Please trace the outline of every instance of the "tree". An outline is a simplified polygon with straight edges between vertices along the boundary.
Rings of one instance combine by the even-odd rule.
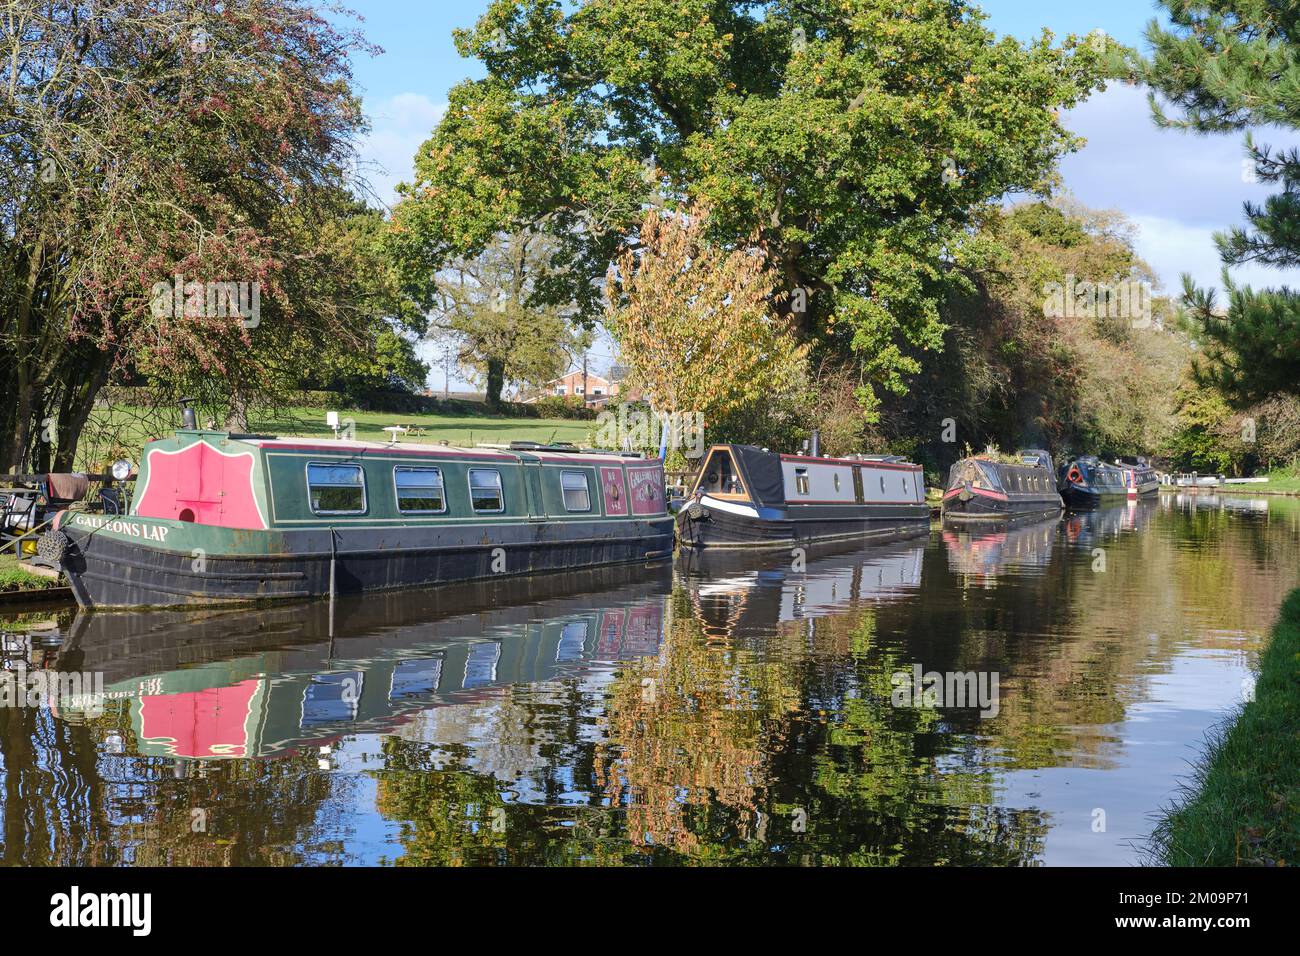
[[[549,272],[537,293],[555,303],[573,303],[587,320],[600,312],[599,279],[638,226],[649,203],[684,209],[697,200],[711,207],[709,240],[727,249],[755,240],[775,269],[783,305],[797,334],[862,365],[866,401],[880,389],[905,390],[905,377],[920,368],[916,354],[942,345],[939,303],[960,274],[950,264],[967,241],[974,212],[1012,190],[1046,190],[1056,159],[1079,144],[1058,122],[1058,111],[1085,99],[1109,69],[1110,45],[1074,40],[1054,48],[1047,33],[1027,46],[994,36],[976,8],[950,0],[834,0],[584,0],[495,0],[474,28],[455,35],[460,52],[481,59],[488,75],[455,87],[445,118],[416,156],[415,175],[394,212],[397,255],[414,281],[485,247],[501,232],[542,228],[556,241]]]
[[[543,233],[526,231],[502,236],[475,257],[454,262],[435,276],[433,287],[433,336],[456,344],[458,363],[484,384],[488,407],[499,408],[506,382],[539,385],[563,373],[578,352],[590,346],[591,334],[572,321],[573,310],[537,301],[537,286],[544,279],[551,243]]]
[[[1134,227],[1118,212],[1090,210],[1066,198],[1052,203],[1026,203],[985,214],[971,242],[993,251],[983,268],[972,274],[976,292],[950,298],[943,313],[947,329],[942,353],[928,362],[909,395],[889,398],[882,411],[881,432],[891,450],[915,455],[941,471],[959,455],[961,446],[1039,447],[1106,454],[1152,454],[1162,449],[1174,426],[1174,391],[1191,355],[1189,335],[1175,325],[1171,303],[1155,293],[1155,274],[1134,250]]]
[[[1266,126],[1300,129],[1300,102],[1293,93],[1300,81],[1300,23],[1290,5],[1255,0],[1162,0],[1174,25],[1167,30],[1152,21],[1146,33],[1153,52],[1143,71],[1152,89],[1152,111],[1158,125],[1202,132],[1221,132]],[[1257,291],[1231,283],[1225,268],[1224,281],[1228,296],[1227,312],[1218,311],[1213,292],[1197,289],[1186,276],[1184,299],[1204,324],[1204,359],[1197,367],[1197,381],[1219,389],[1239,408],[1281,393],[1300,395],[1300,296],[1290,288]],[[1246,225],[1215,236],[1225,267],[1253,261],[1279,267],[1300,265],[1300,151],[1276,151],[1255,142],[1248,132],[1245,143],[1248,162],[1261,182],[1281,184],[1282,190],[1263,204],[1245,203]],[[1167,112],[1155,97],[1163,94],[1173,109]]]
[[[702,413],[705,425],[732,441],[770,439],[755,427],[758,421],[771,428],[784,401],[799,393],[805,381],[807,346],[798,344],[785,317],[774,312],[773,295],[780,278],[768,256],[755,244],[726,251],[706,241],[707,217],[702,209],[684,215],[650,211],[641,227],[639,247],[625,251],[609,274],[606,325],[618,343],[622,359],[629,371],[624,387],[645,393],[656,412]],[[749,414],[761,407],[762,415]]]
[[[175,380],[218,380],[238,412],[281,364],[312,349],[362,347],[373,301],[359,292],[347,220],[357,213],[345,173],[363,118],[350,84],[349,54],[368,48],[356,34],[337,31],[303,0],[244,0],[217,5],[151,0],[82,0],[68,3],[16,0],[5,7],[0,45],[0,314],[0,391],[15,400],[0,407],[0,466],[72,467],[79,434],[102,386],[116,373],[130,367]],[[163,283],[182,287],[173,299],[157,291]],[[239,290],[235,305],[225,293],[228,286]]]

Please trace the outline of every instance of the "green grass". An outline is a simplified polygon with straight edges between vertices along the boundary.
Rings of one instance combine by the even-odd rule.
[[[1292,865],[1300,861],[1300,592],[1299,588],[1287,597],[1261,660],[1254,700],[1245,704],[1234,720],[1210,734],[1208,752],[1196,767],[1181,801],[1168,810],[1152,835],[1151,853],[1157,862],[1173,866]]]
[[[1263,490],[1276,491],[1287,491],[1300,493],[1300,473],[1289,469],[1278,469],[1266,474],[1269,480],[1267,485],[1260,486]],[[1244,486],[1250,488],[1254,486]]]
[[[413,424],[425,428],[424,436],[406,435],[400,440],[434,443],[444,440],[453,445],[471,446],[478,443],[508,443],[515,440],[566,441],[585,446],[593,440],[596,428],[595,421],[560,419],[537,419],[480,414],[429,414],[377,412],[338,408],[340,421],[353,420],[356,440],[391,441],[391,436],[382,429],[388,425]],[[134,460],[144,442],[171,434],[179,425],[179,414],[174,408],[152,413],[145,409],[117,406],[111,412],[99,411],[91,419],[83,439],[79,467],[92,470],[124,454]],[[290,437],[333,437],[333,430],[325,424],[326,409],[310,407],[291,407],[271,416],[253,416],[250,425],[254,432]]]
[[[587,444],[595,429],[595,421],[517,418],[504,416],[392,413],[339,409],[340,422],[351,418],[355,423],[355,439],[389,441],[391,436],[382,430],[386,425],[415,424],[425,429],[426,435],[402,437],[402,441],[436,442],[442,440],[457,445],[470,445],[481,442],[507,443],[513,440],[564,441]],[[332,436],[333,432],[325,423],[325,409],[299,407],[290,409],[277,419],[249,422],[257,430],[297,436]]]
[[[0,555],[0,592],[10,592],[30,590],[40,590],[58,587],[62,584],[58,578],[35,574],[23,569],[11,553]]]

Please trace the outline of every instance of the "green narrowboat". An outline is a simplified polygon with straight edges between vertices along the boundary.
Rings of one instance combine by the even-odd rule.
[[[672,555],[673,521],[667,512],[662,461],[525,442],[501,448],[270,437],[187,428],[145,446],[130,510],[121,517],[64,511],[38,546],[46,561],[64,568],[79,604],[90,607],[181,606],[297,599],[662,559]]]

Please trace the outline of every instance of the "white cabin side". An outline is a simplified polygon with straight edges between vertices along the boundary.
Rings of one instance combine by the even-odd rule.
[[[922,503],[925,499],[924,477],[921,468],[889,466],[868,461],[820,460],[797,456],[782,456],[782,470],[786,502],[790,504],[807,503],[857,503],[857,495],[853,475],[855,468],[860,470],[862,485],[862,504],[906,503]]]
[[[856,502],[852,466],[803,460],[789,460],[782,458],[782,469],[786,503],[824,503],[828,502],[852,504]]]
[[[924,501],[925,495],[923,471],[919,468],[913,469],[890,468],[881,466],[873,466],[864,463],[862,475],[864,495],[864,500],[868,503],[920,503]]]

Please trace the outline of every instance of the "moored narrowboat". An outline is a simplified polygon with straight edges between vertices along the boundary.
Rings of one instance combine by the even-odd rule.
[[[1158,495],[1160,484],[1158,474],[1144,457],[1125,457],[1116,462],[1123,473],[1127,498],[1131,500]]]
[[[1116,498],[1127,497],[1127,484],[1122,468],[1103,462],[1095,456],[1080,456],[1060,467],[1059,481],[1060,493],[1067,505],[1076,508],[1092,508]]]
[[[677,515],[678,541],[685,547],[787,547],[799,543],[845,539],[888,541],[929,533],[929,517],[921,466],[891,457],[828,458],[815,455],[782,454],[747,445],[711,445],[688,499]]]
[[[180,606],[318,597],[659,559],[671,556],[673,524],[666,510],[662,462],[637,457],[523,443],[507,448],[464,448],[429,444],[276,438],[188,428],[146,445],[129,513],[115,517],[66,510],[37,546],[48,563],[62,566],[80,605],[95,607]]]
[[[978,455],[960,460],[951,467],[942,505],[942,515],[945,522],[1009,520],[1013,518],[1042,517],[1059,513],[1063,508],[1062,498],[1057,490],[1050,453],[1039,450],[1017,452],[1017,462],[1000,460],[990,455]]]

